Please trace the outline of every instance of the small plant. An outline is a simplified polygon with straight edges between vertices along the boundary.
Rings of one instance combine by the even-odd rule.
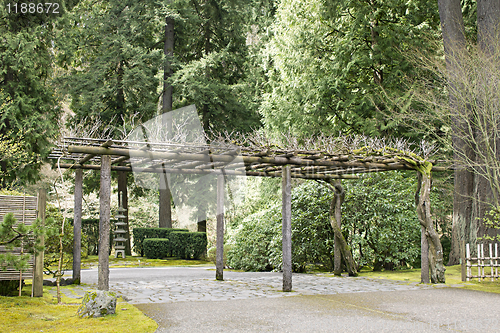
[[[28,267],[28,262],[30,255],[34,255],[44,249],[40,244],[40,236],[44,234],[43,230],[38,219],[30,226],[20,222],[19,223],[12,213],[7,213],[0,225],[0,246],[4,246],[8,252],[4,254],[0,254],[0,268],[5,271],[8,267],[12,267],[17,270],[22,271],[26,270]],[[20,255],[12,253],[15,248],[22,248],[22,252]]]
[[[483,220],[485,225],[490,228],[496,229],[500,229],[500,205],[496,205],[498,206],[495,206],[488,212]],[[484,237],[479,237],[480,240],[483,240],[496,241],[500,242],[500,235],[498,234],[494,237],[487,235],[482,236]]]

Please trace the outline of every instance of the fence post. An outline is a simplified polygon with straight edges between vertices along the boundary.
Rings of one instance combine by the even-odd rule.
[[[466,246],[466,260],[467,274],[466,281],[470,281],[471,271],[470,254],[470,250],[469,243],[467,243]]]
[[[492,245],[490,242],[489,247],[490,264],[491,272],[491,281],[494,281],[493,270],[493,260]]]
[[[42,251],[35,256],[34,278],[33,281],[33,297],[43,297],[43,272],[44,252]],[[40,189],[38,195],[38,211],[37,216],[40,220],[42,227],[45,225],[45,219],[46,197],[46,189]],[[40,238],[40,245],[44,247],[44,237],[43,234]]]
[[[498,275],[498,243],[495,243],[495,276],[496,278],[500,277]]]
[[[466,265],[465,240],[461,240],[460,249],[460,254],[461,272],[461,279],[463,282],[466,281],[467,274],[466,270],[467,266]]]

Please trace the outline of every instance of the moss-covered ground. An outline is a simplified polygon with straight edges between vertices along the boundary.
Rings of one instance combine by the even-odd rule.
[[[82,333],[132,332],[154,332],[157,328],[157,324],[132,305],[122,301],[118,300],[115,314],[99,318],[79,318],[76,313],[81,301],[63,296],[61,304],[56,304],[56,300],[47,291],[52,287],[44,287],[44,297],[30,298],[31,284],[27,284],[22,288],[22,297],[0,296],[0,332],[20,333],[35,332],[77,332]],[[62,289],[72,289],[70,287],[62,287]]]
[[[500,293],[500,280],[492,281],[482,281],[480,282],[476,279],[466,282],[462,282],[461,277],[461,268],[459,264],[454,266],[447,266],[445,274],[446,285],[458,287],[458,286],[464,289],[483,291],[487,292]],[[360,271],[360,276],[364,277],[396,280],[411,283],[420,283],[421,279],[420,280],[421,269],[414,269],[391,271],[374,272],[366,269]]]

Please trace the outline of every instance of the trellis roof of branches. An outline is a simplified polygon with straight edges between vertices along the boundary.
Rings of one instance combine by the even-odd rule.
[[[438,161],[431,159],[436,149],[424,142],[417,146],[400,139],[380,139],[363,136],[343,136],[337,137],[319,136],[299,141],[294,135],[282,135],[278,137],[270,137],[258,131],[250,134],[228,133],[220,133],[202,138],[197,142],[186,143],[181,135],[167,141],[157,142],[149,142],[126,140],[112,140],[105,138],[66,137],[58,144],[49,157],[58,160],[59,167],[68,168],[99,169],[101,155],[112,155],[112,170],[159,173],[179,173],[196,174],[219,173],[234,175],[277,177],[281,176],[283,165],[290,165],[292,177],[312,179],[357,178],[356,174],[392,170],[414,170],[428,161],[433,164],[432,171],[444,171],[446,167],[440,166]]]

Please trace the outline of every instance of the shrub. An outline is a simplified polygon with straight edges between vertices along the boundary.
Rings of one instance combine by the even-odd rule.
[[[294,272],[304,272],[308,263],[321,264],[328,268],[333,268],[333,231],[329,223],[328,209],[332,194],[324,187],[312,182],[307,182],[295,188],[292,194],[292,267]],[[244,219],[240,225],[230,237],[229,243],[233,246],[228,253],[228,265],[233,268],[251,271],[281,270],[282,266],[282,226],[281,205],[277,204],[269,209],[251,215]]]
[[[188,259],[199,259],[206,252],[207,244],[207,237],[205,232],[190,232],[188,234],[186,246],[185,251],[185,257]]]
[[[0,296],[12,296],[16,295],[17,297],[17,295],[13,293],[19,288],[19,280],[0,280]]]
[[[207,252],[207,259],[215,264],[216,264],[216,247],[214,246],[215,247],[210,247]],[[228,253],[231,249],[231,244],[227,243],[228,244],[224,244],[223,251],[223,265],[224,267],[228,266],[227,263],[227,255]]]
[[[188,258],[187,257],[187,253],[186,249],[188,241],[189,236],[189,232],[185,231],[174,231],[170,233],[170,239],[171,243],[172,255],[184,259]]]
[[[143,243],[144,251],[146,257],[150,259],[160,259],[166,257],[171,252],[169,239],[161,238],[146,238]]]
[[[147,238],[169,238],[170,233],[176,231],[181,231],[188,232],[187,229],[163,228],[134,228],[132,232],[133,234],[134,245],[133,246],[134,251],[144,257],[143,241]]]

